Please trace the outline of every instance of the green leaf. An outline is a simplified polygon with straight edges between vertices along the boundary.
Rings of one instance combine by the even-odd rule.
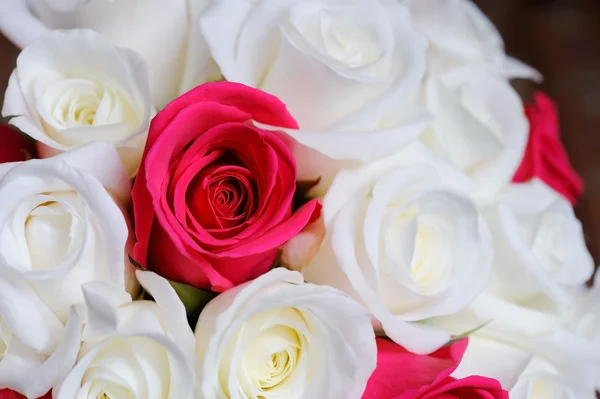
[[[468,331],[453,337],[446,345],[448,346],[458,341],[475,333],[483,328],[489,324],[492,320],[490,319],[482,324]]]
[[[185,307],[189,323],[194,327],[203,308],[213,299],[217,296],[217,293],[202,290],[192,286],[180,283],[168,281],[175,290]]]

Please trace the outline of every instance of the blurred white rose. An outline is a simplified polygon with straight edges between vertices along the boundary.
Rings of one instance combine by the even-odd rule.
[[[474,179],[480,185],[474,196],[485,198],[491,197],[502,187],[510,182],[522,159],[527,143],[529,126],[520,97],[506,80],[473,68],[461,68],[451,70],[439,75],[431,74],[424,84],[424,96],[425,108],[435,115],[435,120],[431,127],[423,134],[422,139],[430,148],[453,163],[459,169]]]
[[[132,267],[126,259],[126,248],[129,232],[127,220],[123,212],[130,196],[130,183],[113,147],[105,143],[93,143],[52,158],[0,165],[0,267],[10,268],[27,280],[42,302],[46,304],[62,323],[66,322],[70,306],[83,300],[81,285],[87,282],[98,280],[111,282],[134,293],[137,289]]]
[[[522,303],[542,295],[547,297],[559,304],[565,305],[572,302],[570,290],[585,283],[592,275],[594,268],[593,260],[586,246],[581,226],[574,213],[571,204],[558,193],[537,178],[528,183],[511,185],[497,195],[491,203],[482,205],[481,211],[491,230],[494,244],[494,276],[489,292],[512,302]]]
[[[186,62],[191,63],[186,49],[191,20],[198,21],[189,13],[187,0],[121,0],[117,1],[105,0],[12,0],[4,4],[0,17],[0,30],[21,48],[27,46],[53,29],[92,29],[104,35],[116,45],[137,51],[148,62],[151,88],[155,106],[160,108],[179,95],[182,89],[186,91],[191,87],[179,88]],[[198,70],[201,64],[208,61],[208,52],[195,53],[195,66]],[[193,1],[193,7],[198,8],[204,0]]]
[[[146,64],[138,54],[130,50],[116,47],[99,34],[89,30],[74,30],[70,31],[55,31],[37,40],[25,48],[17,58],[17,67],[11,76],[5,96],[2,115],[11,118],[9,122],[38,141],[38,151],[43,158],[76,147],[91,141],[106,141],[114,144],[130,176],[136,172],[141,158],[153,109],[150,97]]]
[[[287,130],[297,142],[293,147],[301,175],[310,175],[303,170],[310,167],[314,177],[319,177],[338,167],[320,155],[305,148],[316,150],[332,159],[368,162],[393,153],[418,136],[431,120],[422,112],[416,111],[406,99],[417,90],[425,69],[426,41],[414,29],[407,9],[395,0],[281,0],[221,0],[212,2],[200,16],[201,33],[210,49],[211,55],[226,79],[259,88],[280,98],[297,120],[301,131]]]
[[[381,327],[391,339],[415,353],[429,353],[446,344],[450,337],[447,332],[426,327],[416,322],[433,317],[458,312],[470,303],[488,284],[491,270],[491,244],[488,232],[474,205],[464,193],[470,190],[472,182],[435,157],[419,144],[414,143],[394,156],[365,166],[340,172],[323,201],[323,213],[327,234],[318,254],[308,265],[287,265],[300,269],[308,282],[331,285],[348,293],[365,304],[376,320],[376,327]]]
[[[196,326],[196,348],[198,357],[201,393],[205,398],[332,398],[347,399],[360,398],[375,367],[377,354],[375,338],[367,312],[355,301],[333,288],[306,284],[299,273],[277,268],[251,282],[234,288],[218,296],[205,307]]]
[[[468,65],[486,70],[506,78],[529,78],[537,80],[541,79],[539,72],[517,60],[506,55],[502,38],[496,27],[478,7],[470,0],[404,0],[404,4],[408,6],[416,26],[430,40],[430,63],[429,68],[437,71],[463,65]]]
[[[137,276],[142,285],[155,301],[131,301],[129,294],[105,283],[93,282],[83,287],[86,302],[87,318],[82,337],[82,346],[77,363],[67,376],[54,388],[53,397],[57,399],[140,398],[173,399],[196,399],[194,365],[194,335],[188,324],[185,309],[174,290],[166,280],[153,273],[137,271]]]

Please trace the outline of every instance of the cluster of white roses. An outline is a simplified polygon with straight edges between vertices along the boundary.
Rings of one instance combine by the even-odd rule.
[[[54,398],[193,398],[301,398],[359,398],[377,361],[372,326],[412,352],[426,354],[440,348],[454,336],[475,330],[457,376],[479,374],[499,379],[513,398],[588,398],[600,382],[600,288],[584,288],[595,268],[570,203],[541,181],[510,184],[527,144],[528,125],[520,98],[508,81],[514,78],[539,79],[537,72],[506,55],[498,32],[470,0],[20,0],[1,5],[0,29],[24,49],[9,83],[2,113],[17,127],[38,140],[40,152],[59,156],[0,167],[0,384],[35,399],[53,387]],[[157,109],[195,85],[222,78],[259,88],[282,99],[302,129],[286,131],[298,165],[299,180],[318,181],[310,194],[323,200],[323,219],[286,244],[283,267],[216,297],[203,311],[194,335],[187,322],[184,307],[167,281],[150,272],[134,271],[128,260],[130,180],[138,168],[150,119]],[[135,300],[142,285],[155,302]],[[92,30],[47,31],[57,28],[88,28]]]

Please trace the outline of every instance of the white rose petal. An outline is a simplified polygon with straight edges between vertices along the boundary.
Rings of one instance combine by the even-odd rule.
[[[506,55],[502,38],[495,26],[472,0],[407,0],[403,2],[409,7],[416,25],[428,38],[434,51],[432,63],[434,68],[453,67],[466,64],[481,67],[506,78],[519,78],[541,80],[541,75],[534,69]]]
[[[251,282],[222,293],[205,307],[196,326],[196,339],[202,397],[213,398],[341,398],[360,398],[376,363],[375,337],[366,311],[357,303],[333,288],[305,284],[299,273],[277,268]]]
[[[83,332],[83,344],[77,363],[67,376],[54,389],[54,399],[82,398],[87,399],[126,397],[131,398],[182,399],[195,398],[194,353],[194,339],[192,330],[188,325],[184,307],[173,289],[166,280],[152,273],[137,271],[138,278],[143,287],[153,296],[156,302],[144,301],[132,301],[126,293],[104,283],[90,283],[83,288],[86,298],[88,320]]]
[[[512,303],[484,293],[475,300],[465,309],[457,314],[428,320],[428,324],[447,329],[454,334],[462,334],[466,332],[476,330],[469,335],[469,344],[461,363],[453,374],[457,379],[473,375],[484,375],[499,380],[505,389],[509,389],[514,386],[527,365],[533,357],[533,353],[540,342],[566,326],[565,321],[556,309],[547,310],[543,307],[530,306]]]
[[[595,397],[595,388],[592,382],[598,371],[598,358],[591,357],[588,343],[568,333],[559,332],[541,342],[534,353],[534,357],[524,370],[516,384],[510,390],[510,397],[516,399],[588,399]]]
[[[187,44],[191,21],[197,21],[197,10],[195,18],[188,10],[187,0],[149,0],[141,2],[136,0],[12,0],[3,6],[3,11],[0,15],[0,30],[19,47],[25,47],[54,29],[92,29],[104,35],[118,46],[131,49],[139,53],[148,62],[152,96],[157,107],[162,107],[180,94],[180,84],[183,78],[184,66],[186,62],[201,70],[200,65],[208,64],[209,56],[207,52],[195,52],[188,55]],[[194,1],[193,8],[200,8],[204,1]],[[192,87],[183,87],[185,92]]]
[[[591,376],[598,371],[598,360],[590,356],[587,343],[565,332],[558,332],[538,341],[535,348],[530,350],[515,345],[509,340],[498,340],[478,336],[470,337],[469,344],[461,363],[452,376],[462,378],[473,375],[482,375],[496,379],[510,392],[510,398],[519,399],[589,399],[595,396]]]
[[[450,337],[448,333],[415,323],[428,318],[455,313],[467,306],[487,285],[491,269],[491,246],[489,234],[473,203],[462,193],[472,188],[472,182],[432,155],[419,144],[415,143],[395,156],[360,168],[343,171],[337,176],[323,201],[323,211],[327,235],[319,253],[302,271],[307,281],[331,285],[348,293],[364,303],[376,320],[376,327],[381,327],[389,337],[409,350],[418,353],[429,353],[444,345]]]
[[[483,198],[492,197],[500,188],[509,183],[520,163],[527,143],[529,126],[520,97],[507,81],[476,69],[462,68],[446,72],[440,75],[431,75],[427,80],[425,86],[425,98],[426,108],[436,116],[434,123],[421,138],[433,150],[450,161],[479,184],[479,188],[474,195]]]
[[[41,156],[50,156],[76,147],[91,141],[107,141],[115,145],[130,175],[137,171],[143,150],[152,111],[146,65],[143,59],[133,51],[116,47],[97,33],[87,30],[56,31],[44,36],[24,49],[17,59],[17,67],[11,76],[5,97],[2,115],[11,118],[11,123],[38,141]]]
[[[589,352],[594,355],[597,359],[600,359],[600,274],[597,273],[594,279],[594,284],[592,288],[588,288],[583,286],[574,291],[575,303],[574,309],[568,315],[568,326],[570,331],[583,340],[587,341],[589,348]],[[600,390],[600,371],[594,377],[594,383],[597,390]]]
[[[498,340],[478,334],[474,334],[469,337],[469,341],[467,349],[458,367],[452,374],[455,378],[463,378],[474,375],[480,375],[496,379],[500,382],[503,388],[508,389],[514,386],[527,365],[532,360],[532,352],[509,341]]]
[[[522,302],[543,294],[559,304],[567,304],[571,301],[569,291],[573,287],[584,284],[593,274],[594,264],[590,254],[586,247],[580,222],[576,218],[569,202],[540,180],[535,179],[525,184],[514,184],[502,191],[490,204],[482,206],[482,212],[491,230],[495,247],[494,264],[495,277],[490,289],[491,293],[513,302]]]
[[[10,269],[0,268],[0,388],[9,388],[29,397],[37,398],[49,391],[58,380],[68,373],[75,363],[80,346],[81,328],[82,319],[75,309],[71,309],[66,325],[54,315],[24,278]]]

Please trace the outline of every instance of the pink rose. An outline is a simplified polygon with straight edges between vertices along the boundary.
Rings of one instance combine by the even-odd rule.
[[[461,361],[468,344],[468,340],[464,339],[444,347],[429,355],[414,355],[388,339],[377,338],[378,356],[377,367],[369,381],[362,399],[508,399],[508,392],[503,390],[499,382],[493,379],[479,376],[472,376],[461,379],[450,377]]]
[[[297,129],[297,123],[278,99],[261,91],[237,83],[219,82],[202,85],[176,99],[157,115],[152,122],[140,169],[132,192],[137,242],[133,251],[135,261],[168,279],[219,292],[257,277],[270,269],[278,256],[281,246],[319,216],[320,204],[313,200],[294,212],[292,205],[296,186],[296,164],[291,152],[280,137],[283,133],[257,127],[252,122]]]
[[[552,99],[542,92],[536,92],[534,96],[534,104],[525,105],[525,111],[530,123],[530,136],[524,157],[513,178],[513,182],[518,183],[525,182],[534,177],[539,178],[560,193],[575,205],[583,193],[583,183],[581,178],[569,163],[568,156],[561,142],[557,109]]]
[[[0,163],[25,161],[26,160],[32,158],[35,151],[35,143],[19,132],[8,125],[4,124],[0,124]]]

